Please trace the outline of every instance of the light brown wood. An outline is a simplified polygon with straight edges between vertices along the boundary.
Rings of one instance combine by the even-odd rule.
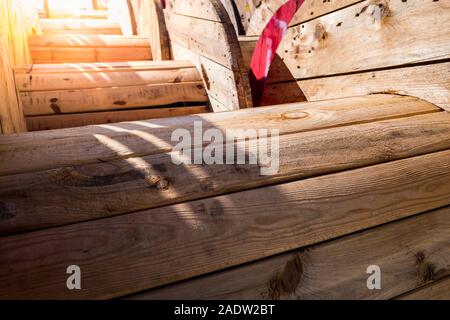
[[[136,26],[135,17],[133,16],[134,12],[130,11],[132,10],[129,0],[109,0],[108,7],[108,21],[116,22],[120,25],[123,35],[128,36],[137,35],[136,31]]]
[[[111,22],[107,20],[91,19],[41,19],[40,22],[43,34],[93,34],[116,35],[121,35],[122,31],[119,23],[115,22]]]
[[[93,48],[100,47],[115,48],[120,47],[139,48],[150,48],[150,43],[147,37],[134,36],[112,35],[97,35],[69,34],[67,35],[43,35],[33,36],[29,38],[29,45],[32,47],[61,47],[65,48],[72,47]]]
[[[174,155],[165,153],[136,158],[130,158],[98,164],[71,166],[60,169],[0,178],[0,195],[4,202],[14,209],[14,217],[7,220],[0,227],[0,233],[15,233],[99,218],[146,209],[238,191],[365,166],[410,157],[441,150],[450,149],[450,114],[431,114],[384,121],[295,134],[283,135],[279,140],[279,159],[278,170],[271,175],[261,175],[261,164],[230,165],[176,165],[172,160]],[[97,134],[97,139],[113,150],[126,149],[127,146]],[[246,153],[252,152],[241,145],[228,142],[226,147],[231,146]],[[168,186],[164,189],[158,188],[158,183],[164,183]],[[76,193],[77,203],[70,202]],[[26,200],[20,195],[27,194]],[[426,129],[427,136],[422,135]]]
[[[101,47],[97,48],[83,48],[79,47],[67,48],[39,47],[31,47],[31,52],[34,63],[67,63],[90,62],[110,62],[119,61],[142,60],[148,60],[152,59],[151,50],[150,46],[142,48],[136,47],[120,47],[110,48],[112,47],[104,48]]]
[[[303,80],[296,82],[271,83],[267,85],[264,98],[266,104],[274,103],[298,101],[304,96],[308,101],[313,101],[371,94],[378,93],[388,93],[414,96],[428,101],[450,112],[450,62],[441,63],[437,62],[436,63],[427,65],[420,65],[408,67],[335,76]]]
[[[434,282],[428,285],[426,285],[411,292],[405,294],[397,298],[403,300],[450,300],[450,277],[445,278]]]
[[[171,60],[172,55],[170,48],[170,41],[164,16],[164,12],[159,0],[146,0],[142,1],[138,0],[132,0],[131,2],[132,8],[136,17],[137,25],[137,34],[148,37],[151,43],[152,51],[154,59],[158,61],[165,60]]]
[[[246,30],[246,35],[252,35],[259,36],[262,32],[269,21],[276,11],[278,9],[285,3],[288,1],[286,0],[262,0],[259,5],[249,19],[248,24]]]
[[[14,68],[15,74],[28,74],[32,72],[43,73],[53,73],[80,72],[88,73],[94,72],[125,71],[134,71],[157,70],[164,70],[182,68],[194,65],[189,61],[159,61],[157,62],[146,60],[144,61],[132,61],[92,63],[76,63],[54,64],[36,64],[38,65],[31,64],[21,65]]]
[[[38,21],[38,13],[35,1],[23,0],[4,0],[0,2],[0,37],[2,37],[5,42],[9,55],[12,66],[14,66],[31,62],[31,57],[28,46],[27,40],[28,36],[39,33],[40,31]]]
[[[340,239],[274,257],[230,270],[129,297],[133,299],[263,299],[389,299],[449,274],[450,260],[450,206],[446,208],[423,214]],[[450,288],[448,280],[442,283],[432,284],[430,288],[421,290],[409,296],[410,299],[425,297],[449,297]],[[369,290],[366,284],[370,274],[366,272],[370,265],[379,265],[381,273],[381,290]]]
[[[127,109],[141,107],[159,106],[187,102],[194,102],[198,103],[207,101],[207,97],[202,82],[186,82],[182,83],[170,83],[115,87],[107,88],[60,90],[56,91],[44,91],[22,92],[19,94],[23,105],[24,115],[29,116],[100,111]]]
[[[362,2],[294,27],[290,28],[277,53],[282,59],[292,78],[298,79],[375,69],[448,58],[450,50],[450,39],[445,31],[450,29],[450,3],[446,1],[438,1],[426,2],[419,0],[398,1],[372,0]]]
[[[193,114],[207,113],[209,110],[207,106],[181,106],[177,107],[156,108],[106,112],[102,112],[75,114],[44,116],[28,117],[26,118],[28,130],[32,131],[49,130],[55,129],[78,127],[92,125],[97,125],[115,123],[127,121],[136,121],[140,120],[182,116]]]
[[[15,236],[2,238],[0,245],[0,297],[12,299],[63,299],[98,299],[119,297],[234,266],[317,243],[450,204],[450,151],[441,152],[287,184],[252,190],[178,205]],[[68,264],[78,264],[83,271],[83,290],[61,290],[67,282],[66,268]]]
[[[188,62],[184,63],[178,63],[173,66],[167,64],[159,65],[156,61],[142,66],[130,67],[118,67],[110,65],[110,68],[94,68],[85,67],[81,64],[72,68],[65,65],[60,65],[60,70],[54,68],[49,72],[30,66],[29,73],[16,72],[15,77],[16,83],[18,90],[22,92],[41,91],[72,90],[119,87],[169,83],[202,82],[201,76],[193,64]]]
[[[9,134],[23,132],[27,131],[21,102],[18,98],[16,90],[14,76],[12,66],[9,55],[9,51],[2,35],[0,33],[0,130],[0,134]]]
[[[280,129],[280,135],[291,133],[323,129],[393,118],[435,112],[440,110],[431,104],[412,98],[386,95],[369,96],[318,102],[290,104],[231,112],[184,117],[173,119],[162,119],[109,127],[95,127],[61,130],[57,132],[41,132],[24,134],[12,137],[0,137],[0,175],[30,172],[61,167],[103,162],[117,159],[143,156],[172,151],[174,145],[170,143],[174,125],[175,127],[188,130],[192,135],[195,121],[202,121],[204,130],[215,128],[223,131],[227,129]],[[112,141],[116,141],[128,147],[120,150],[112,149],[98,140],[96,136],[102,136]],[[151,143],[143,143],[142,136]],[[202,145],[194,142],[193,147],[199,147]]]
[[[225,101],[210,94],[210,100],[216,100],[211,104],[216,111],[229,110],[235,110],[252,106],[251,96],[247,71],[243,60],[237,37],[230,19],[220,0],[209,0],[178,1],[170,0],[168,4],[166,18],[167,26],[172,44],[174,58],[178,60],[189,60],[194,62],[201,71],[208,92],[224,92],[227,98]],[[227,83],[232,85],[224,85]]]
[[[105,10],[93,10],[81,9],[77,10],[57,9],[53,9],[51,7],[48,13],[48,18],[63,19],[63,18],[74,19],[107,19],[108,17],[108,12]]]

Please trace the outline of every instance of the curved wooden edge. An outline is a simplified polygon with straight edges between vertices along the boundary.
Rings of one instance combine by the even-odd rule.
[[[164,11],[160,0],[126,0],[129,4],[131,17],[134,21],[137,35],[141,36],[145,36],[150,39],[152,51],[153,59],[157,61],[170,60],[172,59],[169,37],[164,16]]]
[[[166,11],[166,20],[175,60],[189,60],[195,63],[201,72],[206,86],[213,111],[226,111],[252,107],[252,100],[247,70],[244,61],[236,32],[229,15],[221,0],[194,0],[190,1],[168,0]]]

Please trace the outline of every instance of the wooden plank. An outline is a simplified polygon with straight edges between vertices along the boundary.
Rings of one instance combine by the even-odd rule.
[[[436,281],[428,285],[426,285],[411,292],[405,294],[397,298],[403,300],[450,300],[450,276],[441,280]]]
[[[78,70],[73,69],[67,72],[41,73],[38,71],[31,71],[29,74],[21,73],[15,75],[16,85],[20,92],[61,90],[88,89],[114,87],[143,85],[172,83],[195,82],[202,82],[201,75],[192,63],[186,63],[178,68],[174,68],[170,66],[166,69],[162,67],[158,68],[136,68],[132,69],[120,68],[116,68],[84,71],[82,67]],[[66,70],[65,66],[61,65],[62,70]]]
[[[173,53],[175,58],[184,60],[188,60],[195,64],[197,68],[201,73],[209,99],[214,99],[221,105],[212,109],[215,112],[230,111],[235,109],[240,103],[239,97],[245,94],[242,87],[237,86],[239,74],[237,74],[231,70],[211,60],[195,53],[173,42],[172,47]]]
[[[93,34],[116,35],[121,35],[122,31],[119,23],[115,22],[111,22],[107,20],[89,19],[41,19],[40,21],[43,34]]]
[[[363,1],[361,0],[334,0],[328,1],[306,0],[305,5],[297,14],[291,22],[291,26],[296,25],[327,14]]]
[[[81,9],[77,10],[57,9],[53,9],[51,7],[48,13],[48,18],[60,19],[64,18],[73,19],[108,19],[108,12],[105,10],[97,10]]]
[[[413,98],[387,95],[369,96],[318,102],[290,104],[224,113],[199,115],[194,117],[186,117],[156,120],[112,127],[96,127],[59,130],[57,134],[53,132],[43,132],[24,134],[12,137],[0,137],[0,175],[30,172],[73,165],[79,165],[154,154],[172,151],[171,137],[174,127],[187,130],[193,135],[195,121],[202,121],[204,131],[215,127],[220,130],[249,129],[278,129],[281,135],[297,132],[302,132],[395,118],[435,112],[440,110],[431,104]],[[125,145],[127,149],[111,150],[95,137],[100,135]],[[142,134],[149,143],[142,143],[142,138],[136,134],[136,129]],[[199,147],[203,144],[194,141],[193,147]]]
[[[233,0],[236,5],[241,21],[241,23],[245,32],[248,28],[248,26],[252,17],[257,9],[257,8],[261,6],[261,0]]]
[[[251,16],[246,29],[246,35],[252,36],[259,36],[262,32],[267,24],[274,14],[281,6],[287,2],[287,0],[262,0],[260,4]]]
[[[180,60],[189,59],[198,65],[204,77],[205,86],[209,88],[231,80],[232,85],[218,89],[228,93],[228,100],[233,100],[232,104],[222,103],[229,110],[235,110],[252,106],[248,75],[243,60],[237,37],[228,15],[219,0],[212,0],[204,1],[196,0],[187,2],[171,0],[168,4],[166,15],[167,26],[172,44],[174,58]],[[227,77],[221,79],[220,74],[213,73],[205,77],[206,73],[202,71],[211,68],[212,63],[219,65],[212,69],[220,69],[225,68],[231,71]],[[209,63],[209,66],[202,65],[205,57]],[[200,18],[204,14],[211,18],[204,17]],[[213,96],[214,100],[221,100]]]
[[[108,20],[119,23],[123,35],[130,36],[137,34],[135,17],[133,15],[134,12],[131,11],[131,6],[128,0],[109,0],[108,7]]]
[[[362,2],[294,27],[288,29],[288,33],[278,51],[279,55],[290,72],[290,77],[298,79],[375,69],[448,58],[450,50],[450,39],[445,31],[450,29],[450,3],[446,1],[425,2],[420,0],[396,1],[388,2],[381,0],[374,3],[368,1]]]
[[[1,134],[9,134],[23,132],[27,131],[21,103],[17,95],[15,84],[13,71],[9,55],[9,51],[3,37],[0,34],[0,124]]]
[[[111,35],[97,35],[69,34],[67,35],[40,35],[29,37],[29,45],[32,47],[80,47],[84,48],[107,47],[111,48],[122,47],[126,47],[133,48],[137,47],[144,48],[150,48],[150,43],[147,37],[133,36]]]
[[[50,63],[67,63],[90,62],[110,62],[119,61],[142,60],[152,60],[151,48],[149,46],[144,48],[134,47],[126,48],[128,47],[102,48],[103,47],[95,48],[85,48],[75,47],[71,48],[39,47],[32,47],[30,48],[34,64],[35,63],[41,63],[45,64]]]
[[[173,83],[132,86],[71,90],[43,91],[21,92],[20,96],[23,106],[25,116],[45,115],[71,113],[99,111],[127,109],[139,107],[160,106],[185,102],[206,102],[207,98],[205,90],[201,82],[187,82],[183,83]]]
[[[205,104],[204,106],[188,106],[176,107],[158,108],[131,110],[127,110],[108,112],[102,112],[75,114],[45,116],[27,117],[26,120],[29,131],[51,130],[55,129],[79,127],[90,125],[97,125],[111,123],[115,123],[127,121],[132,121],[170,117],[183,116],[192,114],[207,113],[209,110]]]
[[[0,177],[0,197],[8,208],[13,208],[10,219],[4,219],[0,229],[0,234],[10,234],[111,216],[238,191],[341,171],[414,156],[450,148],[450,114],[430,114],[350,126],[284,135],[279,138],[279,158],[271,175],[263,175],[261,161],[256,164],[216,164],[206,165],[189,164],[177,165],[173,160],[178,153],[164,153],[95,164],[70,166],[54,170]],[[127,149],[128,146],[100,135],[96,135],[97,139],[113,150]],[[245,154],[256,152],[243,145],[231,142],[226,142],[225,147],[235,149]],[[254,138],[248,137],[249,141],[259,142]],[[204,152],[203,148],[192,153]],[[77,202],[71,201],[76,194]],[[158,187],[162,182],[166,187]]]
[[[118,297],[201,275],[310,245],[450,204],[450,151],[441,152],[311,179],[182,204],[64,227],[2,238],[0,246],[0,297],[12,299],[97,299]],[[80,265],[83,277],[83,290],[61,290],[68,280],[64,270],[71,264]]]
[[[94,63],[76,63],[54,64],[35,64],[21,65],[14,68],[15,74],[29,74],[33,72],[42,73],[58,73],[81,72],[85,73],[98,72],[102,72],[106,73],[112,71],[136,71],[159,70],[179,69],[180,68],[192,67],[192,62],[186,61],[153,61],[145,60],[143,61],[110,62]]]
[[[23,0],[4,0],[0,2],[0,36],[5,42],[8,52],[11,65],[14,66],[31,62],[31,57],[29,52],[27,40],[28,36],[35,34],[40,32],[38,12],[37,7],[37,3],[33,1]]]
[[[276,101],[281,102],[287,102],[298,101],[299,97],[304,95],[309,101],[313,101],[363,95],[383,92],[404,95],[414,96],[429,101],[450,112],[450,62],[445,62],[426,65],[421,65],[409,67],[336,76],[302,80],[297,82],[281,83],[272,83],[267,85],[265,92],[265,98],[268,103]]]
[[[388,299],[449,274],[450,260],[450,207],[441,209],[382,226],[340,239],[299,250],[219,273],[130,297],[130,299],[279,299],[359,299]],[[367,270],[370,265],[378,265],[381,272],[381,290],[369,290],[366,285],[368,277]],[[450,287],[448,283],[422,293],[425,297],[431,293],[445,296],[445,288],[449,294]]]
[[[146,1],[132,0],[131,3],[133,10],[136,16],[137,26],[137,34],[148,37],[151,42],[152,52],[154,59],[158,61],[165,60],[171,60],[170,40],[167,28],[163,9],[159,0],[150,0]]]

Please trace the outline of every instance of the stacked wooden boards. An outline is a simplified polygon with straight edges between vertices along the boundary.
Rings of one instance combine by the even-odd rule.
[[[416,96],[431,102],[445,109],[450,110],[450,66],[449,62],[450,40],[446,30],[450,29],[450,1],[422,1],[418,0],[398,1],[371,0],[365,1],[311,1],[307,0],[296,15],[278,52],[278,56],[271,69],[264,99],[266,104],[307,100],[312,101],[384,92],[389,93]],[[243,53],[250,56],[253,52],[251,39],[243,39]],[[266,0],[267,5],[279,6],[279,0]]]
[[[450,115],[431,104],[415,98],[387,95],[369,96],[174,118],[0,137],[0,204],[2,220],[0,226],[0,298],[48,298],[90,299],[115,298],[153,289],[134,298],[208,298],[212,297],[281,298],[323,297],[392,298],[449,275],[450,135]],[[176,165],[171,161],[174,143],[171,139],[173,130],[182,128],[192,133],[200,120],[204,129],[279,129],[279,171],[271,176],[261,176],[260,169],[265,163],[233,165]],[[368,265],[379,265],[383,271],[383,290],[365,290]],[[66,268],[73,264],[79,265],[82,271],[83,290],[66,290]],[[240,132],[232,143],[239,150],[248,133]],[[193,151],[202,147],[202,141],[194,141]]]
[[[131,61],[126,62],[59,64],[42,64],[16,67],[15,72],[16,83],[22,103],[28,126],[31,131],[69,127],[172,116],[208,112],[207,97],[200,74],[192,63],[171,61],[162,62],[148,61]]]
[[[57,3],[49,2],[48,10],[49,18],[40,20],[43,34],[31,36],[28,41],[33,64],[19,66],[15,68],[15,80],[26,121],[29,130],[34,131],[64,128],[166,117],[208,112],[208,99],[201,75],[192,63],[184,61],[160,61],[171,58],[163,53],[170,50],[170,44],[161,40],[156,41],[152,34],[144,31],[160,29],[164,14],[161,7],[156,5],[156,0],[141,2],[142,14],[152,14],[144,25],[139,19],[139,36],[121,34],[124,27],[123,19],[111,15],[124,16],[131,20],[133,9],[132,2],[120,0],[110,2],[109,15],[99,14],[108,11],[95,9],[91,0],[81,3],[74,3],[72,8],[59,7]],[[92,14],[80,14],[97,10]],[[79,15],[76,19],[71,17]]]
[[[79,34],[64,34],[62,35],[44,35],[34,36],[29,39],[29,44],[34,64],[63,63],[96,62],[111,62],[122,61],[145,60],[152,60],[152,52],[149,39],[145,37],[140,37],[134,36],[128,37],[121,35],[101,35]]]
[[[224,111],[235,110],[252,106],[248,77],[236,33],[227,11],[220,0],[210,0],[206,1],[198,0],[187,1],[179,0],[168,0],[166,14],[166,22],[172,45],[173,55],[176,60],[186,60],[193,61],[201,71],[212,107],[214,111]]]

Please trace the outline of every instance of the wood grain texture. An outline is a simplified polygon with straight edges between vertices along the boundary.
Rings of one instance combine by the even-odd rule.
[[[12,299],[53,299],[58,298],[77,299],[112,298],[126,295],[260,259],[334,238],[450,204],[450,151],[427,155],[301,181],[243,192],[147,211],[20,235],[2,238],[0,245],[0,297]],[[66,291],[66,267],[72,264],[80,265],[83,273],[83,290]]]
[[[373,0],[362,2],[291,28],[279,49],[278,53],[294,79],[298,79],[375,69],[448,58],[450,50],[450,41],[446,30],[450,29],[450,3],[446,1],[436,1],[426,2],[419,0],[397,1]]]
[[[400,221],[381,226],[347,237],[306,248],[226,271],[140,294],[129,298],[138,300],[155,299],[269,299],[389,299],[450,274],[450,206],[446,208],[426,213]],[[429,287],[403,297],[408,299],[448,297],[450,286],[448,281],[433,283]],[[381,270],[381,290],[368,290],[366,285],[369,275],[366,271],[370,265],[378,265]]]
[[[266,88],[264,99],[269,103],[278,102],[282,101],[286,102],[299,101],[303,95],[309,101],[313,101],[371,94],[378,93],[388,93],[414,96],[430,102],[450,112],[450,62],[437,63],[426,65],[420,65],[408,67],[343,75],[302,80],[295,82],[269,83]],[[270,75],[281,74],[282,70],[280,68],[279,72],[275,70]]]
[[[3,37],[0,34],[0,124],[1,134],[9,134],[22,132],[26,132],[27,130],[24,116],[21,102],[18,98],[16,90],[12,65],[10,60],[9,51]]]
[[[127,109],[141,107],[160,106],[186,102],[207,102],[207,97],[202,82],[186,82],[184,83],[169,83],[105,88],[64,90],[54,91],[43,91],[21,92],[20,96],[23,106],[25,116],[45,115],[101,111]]]
[[[175,117],[203,113],[207,113],[210,109],[205,105],[203,106],[186,106],[161,108],[139,109],[104,112],[73,114],[42,116],[26,117],[27,126],[29,131],[51,130],[65,128],[70,128],[94,125],[108,124],[128,121],[133,121],[171,117]]]
[[[201,71],[209,93],[211,87],[220,87],[216,90],[227,93],[227,101],[232,101],[231,105],[224,102],[222,108],[229,110],[235,110],[252,106],[252,102],[247,71],[244,64],[236,33],[229,17],[222,3],[218,0],[209,0],[205,1],[195,0],[187,2],[170,0],[168,4],[166,18],[167,26],[172,44],[174,59],[183,60],[187,59],[194,62]],[[205,71],[209,69],[223,70],[219,73]],[[222,87],[223,83],[231,83],[231,86]],[[216,100],[221,101],[215,97],[211,97]]]
[[[23,73],[16,71],[15,78],[17,87],[20,92],[41,91],[72,90],[101,88],[171,83],[196,82],[201,82],[202,79],[200,74],[192,63],[178,63],[174,65],[153,63],[139,67],[133,67],[125,68],[111,66],[107,68],[84,67],[84,64],[73,65],[74,68],[67,68],[65,64],[60,64],[60,70],[55,68],[48,72],[44,70],[38,70],[35,66],[31,67],[29,72]]]
[[[91,165],[82,165],[66,167],[56,170],[42,171],[34,173],[0,177],[0,196],[5,206],[11,208],[11,217],[4,220],[0,228],[0,234],[9,234],[62,225],[121,214],[233,192],[351,169],[443,150],[450,149],[450,114],[442,115],[438,113],[405,118],[294,134],[283,135],[279,140],[279,161],[277,171],[271,175],[261,175],[262,163],[237,165],[209,164],[198,165],[188,164],[178,165],[173,162],[174,154],[161,154]],[[226,148],[231,147],[247,154],[251,152],[245,145],[226,142]],[[127,148],[98,135],[99,140],[113,148]],[[193,150],[193,154],[204,150]],[[76,194],[77,201],[71,201]]]
[[[106,20],[92,19],[40,19],[40,23],[43,34],[93,34],[116,35],[122,35],[122,32],[120,24],[116,22]]]
[[[170,41],[165,19],[164,12],[159,0],[146,0],[142,1],[138,0],[132,0],[131,3],[135,16],[137,27],[137,35],[148,37],[151,43],[153,58],[158,61],[165,60],[171,60],[172,54],[171,55]]]
[[[244,128],[255,129],[280,130],[280,135],[342,126],[439,111],[439,109],[431,104],[413,98],[388,95],[369,96],[318,102],[290,104],[260,108],[253,110],[241,110],[227,113],[207,114],[169,119],[163,119],[126,124],[61,130],[57,132],[44,132],[23,134],[10,137],[0,137],[0,175],[30,172],[67,166],[97,163],[118,159],[169,152],[173,149],[171,138],[174,126],[193,133],[195,121],[202,121],[204,131],[215,127],[221,131]],[[110,148],[97,139],[99,135],[127,146],[119,150]],[[200,147],[202,144],[194,143],[193,147]]]
[[[411,292],[404,294],[396,299],[403,300],[450,300],[450,276],[443,279],[436,281],[432,283],[419,288]]]

